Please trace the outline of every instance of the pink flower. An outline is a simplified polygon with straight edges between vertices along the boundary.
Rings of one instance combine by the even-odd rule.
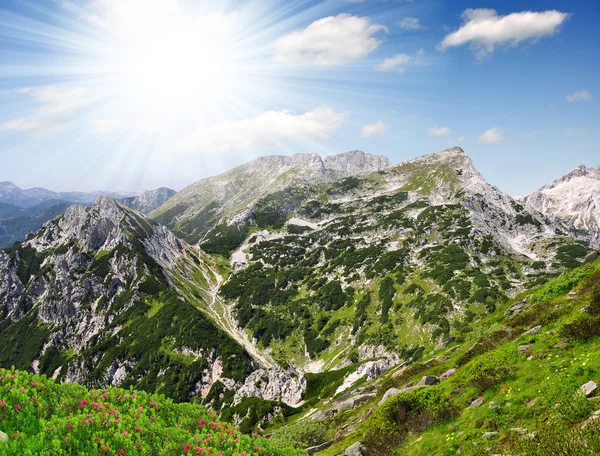
[[[120,455],[124,455],[125,454],[125,450],[121,448],[121,449],[118,450],[118,452]]]
[[[26,392],[25,391],[25,390],[24,386],[22,386],[19,388],[22,393]]]
[[[197,453],[204,453],[206,450],[202,447],[197,446],[195,449]]]
[[[19,404],[17,404],[13,407],[18,411],[20,411],[22,408],[23,407]]]
[[[0,407],[5,407],[6,405],[6,401],[2,400],[0,400]]]
[[[75,427],[70,423],[68,423],[67,426],[68,429],[72,429]]]
[[[84,399],[82,399],[79,404],[81,408],[85,408],[87,405],[87,401]]]
[[[141,413],[142,412],[144,411],[144,408],[141,406],[139,406],[138,409]]]
[[[219,423],[217,423],[213,421],[210,423],[213,428],[214,429],[218,429],[219,427]]]
[[[260,450],[260,446],[256,445],[254,448],[255,451],[259,451]]]
[[[189,444],[185,444],[184,447],[184,452],[186,452],[190,451],[191,447],[191,445]]]
[[[149,404],[153,407],[156,407],[157,403],[154,401],[153,401]]]
[[[136,426],[135,430],[138,432],[140,432],[142,430],[141,426],[137,425],[139,426]]]
[[[33,387],[37,387],[38,386],[38,382],[37,381],[33,381],[32,384]]]
[[[198,426],[200,427],[204,427],[206,423],[204,419],[202,419],[198,422]]]
[[[124,431],[123,434],[125,437],[129,437],[129,435],[128,431]]]
[[[10,436],[14,439],[18,439],[19,438],[19,434],[15,433],[14,433]]]

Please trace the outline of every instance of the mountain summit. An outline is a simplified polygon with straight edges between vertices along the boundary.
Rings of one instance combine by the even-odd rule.
[[[561,178],[550,183],[525,198],[525,202],[527,206],[546,215],[558,225],[562,225],[576,237],[589,241],[591,246],[600,247],[600,166],[591,168],[581,165]]]

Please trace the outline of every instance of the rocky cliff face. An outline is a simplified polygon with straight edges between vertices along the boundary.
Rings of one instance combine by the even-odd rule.
[[[563,177],[545,186],[528,196],[524,200],[527,206],[548,216],[558,227],[569,231],[571,235],[589,242],[592,247],[600,248],[600,166],[596,168],[588,168],[582,165]]]
[[[251,218],[256,204],[263,197],[291,186],[304,186],[317,183],[333,182],[347,177],[362,176],[388,168],[391,164],[386,157],[370,155],[360,151],[353,151],[342,154],[324,157],[314,154],[298,154],[290,156],[270,156],[258,158],[221,175],[202,180],[184,189],[150,216],[169,227],[176,230],[190,242],[204,241],[217,225],[242,225]]]
[[[177,193],[173,190],[165,187],[162,187],[157,189],[145,192],[138,196],[126,198],[121,200],[121,203],[129,207],[145,214],[147,214],[157,209],[164,204]]]
[[[0,364],[29,368],[59,379],[81,382],[90,386],[113,385],[133,385],[147,390],[163,392],[182,401],[203,390],[206,395],[212,384],[220,378],[230,385],[242,381],[252,371],[252,361],[242,347],[211,321],[199,308],[200,297],[192,304],[172,288],[167,278],[171,270],[188,261],[202,267],[202,259],[190,257],[193,253],[167,229],[107,197],[101,197],[90,207],[75,205],[70,207],[63,216],[46,224],[37,235],[0,255],[0,340],[10,348],[1,353]],[[212,375],[217,363],[221,366],[218,375]],[[202,296],[201,283],[195,293]]]

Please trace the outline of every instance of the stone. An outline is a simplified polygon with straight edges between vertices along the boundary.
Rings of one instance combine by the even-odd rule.
[[[481,406],[483,403],[483,399],[484,398],[480,397],[472,401],[468,408],[473,408]]]
[[[564,339],[560,341],[553,345],[553,348],[564,349],[568,348],[570,344],[569,343],[568,339]]]
[[[434,350],[438,350],[444,348],[451,343],[455,341],[456,337],[454,336],[452,336],[445,339],[443,339],[435,346]]]
[[[344,453],[344,456],[364,456],[364,448],[360,442],[357,442],[346,449]]]
[[[588,254],[585,259],[584,262],[584,264],[590,263],[596,261],[600,256],[600,250],[596,251],[594,251]]]
[[[593,381],[589,381],[580,387],[580,390],[584,393],[586,397],[588,397],[595,393],[597,389],[597,384]]]
[[[522,312],[524,306],[527,302],[527,300],[525,299],[521,299],[517,301],[510,307],[510,308],[505,311],[505,315],[510,316],[515,316]]]
[[[455,368],[451,368],[439,376],[440,380],[444,380],[449,378],[450,377],[455,374],[456,370]]]
[[[500,434],[497,432],[493,431],[491,432],[487,432],[482,435],[482,439],[487,439],[485,440],[496,437]]]
[[[278,364],[267,370],[260,369],[253,372],[247,377],[243,385],[236,392],[234,399],[234,404],[239,404],[244,397],[257,397],[265,400],[276,401],[281,401],[293,407],[303,404],[302,395],[306,388],[306,380],[304,374],[296,370],[292,367],[282,368]]]
[[[459,431],[456,435],[457,438],[462,436],[464,433],[464,431]]]
[[[390,388],[385,392],[383,397],[379,403],[378,405],[380,406],[384,404],[389,398],[397,395],[401,393],[400,389],[394,388]]]
[[[489,403],[489,408],[499,408],[500,406],[497,402],[493,401]]]
[[[310,455],[315,454],[328,448],[334,443],[334,441],[331,441],[323,443],[322,444],[310,447],[304,450]]]
[[[534,398],[534,399],[526,403],[526,406],[530,408],[534,407],[537,403],[537,398]]]
[[[436,376],[424,376],[419,382],[416,386],[431,386],[436,384],[440,381],[438,377]]]
[[[366,394],[358,395],[342,401],[337,405],[337,413],[338,413],[345,409],[354,408],[367,402],[372,398],[376,396],[376,393],[368,393]]]
[[[526,434],[527,432],[528,431],[524,428],[517,427],[513,428],[508,429],[513,432],[515,432],[521,434]]]
[[[437,357],[434,357],[428,360],[423,362],[422,365],[425,368],[431,367],[437,360]]]
[[[537,334],[542,330],[542,326],[540,325],[539,325],[525,332],[522,336],[525,337]]]
[[[532,344],[527,344],[523,345],[519,345],[516,349],[520,352],[519,353],[526,357],[528,357],[531,355],[532,351]]]
[[[7,443],[9,439],[7,434],[1,431],[0,432],[0,443]]]

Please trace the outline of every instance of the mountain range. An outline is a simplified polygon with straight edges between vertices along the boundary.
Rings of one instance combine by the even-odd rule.
[[[443,347],[476,322],[484,320],[521,293],[544,284],[570,269],[580,267],[599,244],[600,169],[581,167],[525,198],[513,198],[485,181],[462,148],[453,148],[392,165],[387,158],[358,151],[327,157],[310,154],[262,157],[218,176],[204,179],[178,192],[164,188],[129,198],[100,196],[90,206],[69,200],[59,214],[50,215],[38,232],[0,252],[0,342],[5,348],[0,355],[0,363],[92,387],[127,386],[164,394],[179,401],[200,401],[248,430],[319,404],[320,419],[328,418],[325,405],[361,378],[372,380],[394,366],[422,361],[433,349]],[[3,184],[1,213],[23,218],[43,192],[37,188],[23,196],[9,184]],[[321,391],[334,377],[340,380],[332,390]],[[320,393],[311,397],[318,383]]]

